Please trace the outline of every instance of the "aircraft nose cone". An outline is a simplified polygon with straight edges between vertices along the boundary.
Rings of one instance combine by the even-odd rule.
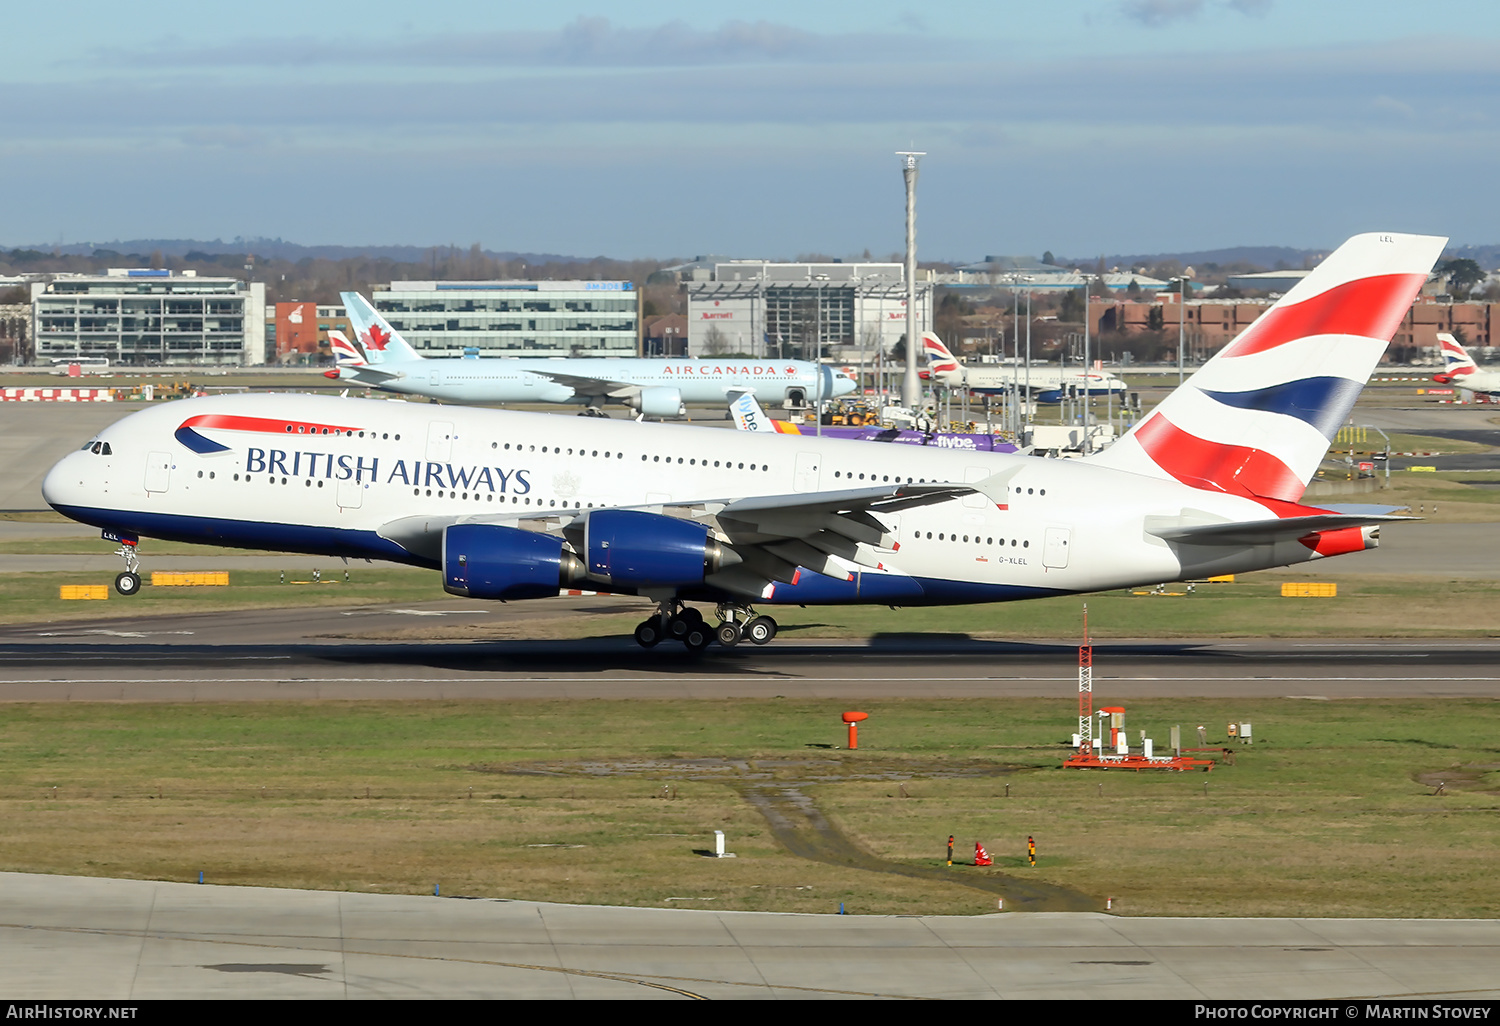
[[[80,461],[90,455],[82,452],[74,452],[66,456],[52,467],[44,477],[41,487],[43,499],[51,506],[60,510],[62,506],[75,505],[76,497],[83,483],[80,474]]]

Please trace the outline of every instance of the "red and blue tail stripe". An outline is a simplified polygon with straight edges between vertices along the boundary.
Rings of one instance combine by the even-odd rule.
[[[1204,394],[1227,406],[1293,417],[1308,423],[1331,441],[1355,404],[1362,388],[1361,383],[1334,376],[1322,376],[1278,384],[1255,390],[1234,392],[1202,389]]]
[[[353,432],[360,429],[354,427],[301,421],[220,414],[208,414],[187,418],[174,433],[174,438],[191,451],[204,455],[227,451],[231,448],[204,435],[198,429],[217,429],[285,436],[327,435]]]
[[[1172,479],[1194,487],[1268,501],[1297,502],[1441,252],[1446,240],[1427,236],[1371,234],[1350,239],[1208,363],[1120,441],[1096,458],[1100,463],[1152,477]]]
[[[1307,300],[1284,305],[1280,302],[1238,336],[1220,355],[1228,357],[1249,355],[1274,348],[1295,340],[1312,336],[1341,335],[1390,340],[1427,276],[1425,272],[1374,276],[1338,285]]]

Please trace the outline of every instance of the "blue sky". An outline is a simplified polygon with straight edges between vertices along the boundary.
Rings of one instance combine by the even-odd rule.
[[[84,1],[65,6],[28,4],[6,9],[6,58],[0,66],[0,245],[164,237],[272,236],[310,244],[481,244],[490,249],[619,256],[886,254],[903,246],[902,188],[895,149],[927,150],[919,188],[919,251],[924,259],[977,259],[986,254],[1163,252],[1244,244],[1327,247],[1356,232],[1382,229],[1450,234],[1456,244],[1500,242],[1493,181],[1500,158],[1500,4],[1476,0],[1400,5],[1317,0],[1085,0],[1067,3],[762,3],[742,7],[664,2],[628,4],[408,2],[205,4],[168,0],[136,5]]]

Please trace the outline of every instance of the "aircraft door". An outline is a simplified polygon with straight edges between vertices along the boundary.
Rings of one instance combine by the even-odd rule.
[[[163,493],[167,491],[169,487],[172,464],[172,458],[170,454],[161,452],[152,452],[148,454],[145,475],[145,488],[148,493],[156,492]]]
[[[821,455],[817,453],[805,453],[797,453],[794,474],[794,492],[812,492],[819,490]]]
[[[365,485],[359,478],[352,477],[348,479],[339,481],[337,489],[337,504],[342,509],[359,509],[362,505],[362,498]]]
[[[1069,560],[1069,549],[1071,532],[1070,528],[1050,527],[1045,529],[1043,556],[1043,566],[1050,568],[1067,568]]]
[[[427,440],[426,457],[427,461],[445,463],[451,459],[454,425],[450,422],[430,422]]]

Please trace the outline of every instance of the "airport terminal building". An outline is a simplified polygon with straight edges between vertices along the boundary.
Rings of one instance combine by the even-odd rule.
[[[731,261],[714,264],[712,281],[693,281],[687,286],[689,356],[703,358],[735,353],[764,357],[796,359],[841,358],[862,347],[868,352],[887,351],[906,333],[906,290],[903,265],[896,263],[771,263],[760,261]],[[933,322],[933,285],[919,277],[917,284],[917,332],[929,330]]]
[[[372,303],[408,343],[424,357],[461,357],[467,355],[503,357],[630,357],[640,354],[640,298],[631,281],[516,281],[397,281],[373,292]]]
[[[265,363],[265,284],[220,277],[199,277],[192,271],[173,273],[166,270],[118,268],[99,276],[64,276],[30,285],[35,363],[42,364],[84,358],[106,358],[111,365],[138,366],[196,365],[225,366],[255,365]]]

